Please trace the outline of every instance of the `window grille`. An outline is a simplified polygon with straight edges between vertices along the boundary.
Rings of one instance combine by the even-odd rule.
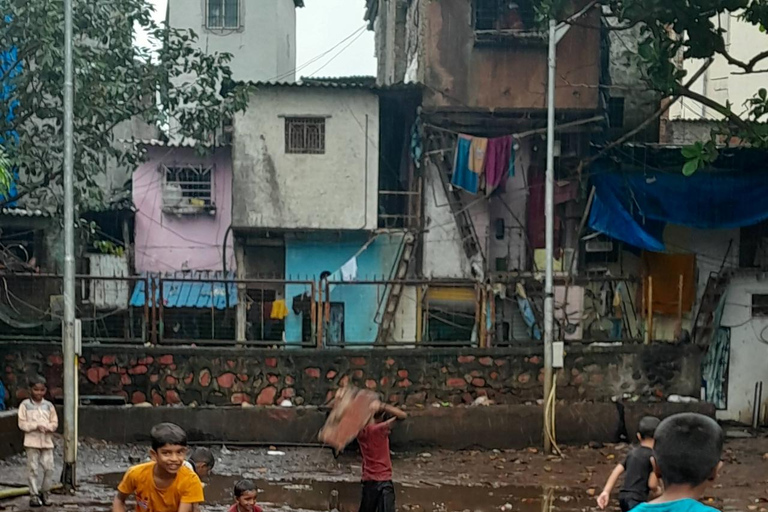
[[[286,153],[295,154],[325,154],[325,118],[290,117],[285,119],[285,149]]]
[[[170,166],[162,165],[161,170],[164,175],[163,198],[163,206],[167,209],[175,209],[202,208],[214,206],[213,191],[213,166],[203,165],[184,165]]]

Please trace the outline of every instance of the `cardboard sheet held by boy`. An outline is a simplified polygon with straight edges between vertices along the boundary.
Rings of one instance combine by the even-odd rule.
[[[338,390],[332,404],[331,412],[318,436],[320,441],[338,451],[343,450],[370,422],[376,411],[373,410],[373,405],[379,403],[379,397],[373,392],[356,388],[351,385]]]

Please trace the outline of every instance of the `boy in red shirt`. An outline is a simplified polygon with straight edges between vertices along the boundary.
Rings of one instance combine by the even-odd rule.
[[[263,512],[261,507],[256,504],[257,492],[257,488],[253,481],[246,479],[236,482],[234,489],[234,495],[236,503],[230,507],[229,512]]]
[[[357,438],[363,460],[362,467],[362,480],[363,488],[362,497],[359,512],[395,512],[395,494],[392,479],[392,464],[390,454],[389,436],[393,423],[406,418],[407,414],[398,408],[377,401],[370,404],[374,414],[368,425],[358,434]]]

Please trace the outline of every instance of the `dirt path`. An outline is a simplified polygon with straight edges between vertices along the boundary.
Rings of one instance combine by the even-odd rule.
[[[626,445],[564,447],[564,458],[543,455],[534,449],[515,451],[484,451],[397,453],[393,458],[401,510],[480,511],[500,510],[507,503],[520,512],[542,511],[542,488],[556,488],[550,510],[575,511],[593,510],[594,506],[593,494],[599,491],[614,465],[622,459],[628,449]],[[330,450],[315,448],[290,448],[281,450],[284,455],[269,455],[267,448],[236,449],[216,447],[214,451],[217,458],[216,475],[205,492],[212,503],[205,510],[221,510],[227,502],[232,483],[241,475],[257,479],[264,492],[262,498],[272,503],[275,508],[326,510],[332,493],[339,495],[341,511],[354,510],[360,470],[359,459],[353,452],[334,459]],[[768,437],[753,439],[728,440],[724,459],[726,463],[721,479],[707,494],[708,504],[723,510],[751,510],[768,512],[768,461],[764,456],[768,451]],[[112,490],[123,469],[145,458],[145,447],[111,445],[100,442],[84,442],[79,450],[81,489],[77,496],[58,496],[56,510],[76,509],[82,512],[109,510]],[[16,457],[0,462],[0,482],[24,484],[24,458]],[[26,499],[0,501],[0,511],[27,511]]]

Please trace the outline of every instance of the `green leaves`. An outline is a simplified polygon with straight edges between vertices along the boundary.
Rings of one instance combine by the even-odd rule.
[[[0,148],[0,196],[7,196],[11,186],[12,178],[12,164],[2,148]]]
[[[190,140],[208,142],[224,121],[245,106],[244,92],[237,88],[218,93],[219,82],[232,76],[228,66],[231,56],[224,54],[207,54],[197,41],[197,34],[191,31],[171,29],[154,21],[151,0],[112,0],[105,2],[74,0],[75,142],[76,201],[81,209],[102,205],[112,193],[106,174],[117,167],[133,171],[142,157],[133,144],[120,143],[132,135],[132,127],[144,125],[140,138],[152,138],[158,126],[166,126],[173,117],[175,135]],[[14,77],[0,75],[3,86],[15,86],[17,104],[14,121],[8,121],[9,102],[0,105],[0,134],[16,130],[20,137],[18,146],[7,142],[5,149],[19,167],[21,186],[45,182],[27,198],[41,207],[60,204],[63,155],[62,119],[63,57],[63,12],[61,0],[6,0],[3,4],[6,17],[0,21],[0,43],[4,49],[17,47],[24,72]],[[134,45],[134,28],[151,35],[163,45],[156,54]]]
[[[682,169],[684,176],[691,176],[698,170],[711,164],[718,158],[718,151],[714,141],[711,140],[706,142],[697,142],[689,146],[683,147],[681,152],[686,161]]]

